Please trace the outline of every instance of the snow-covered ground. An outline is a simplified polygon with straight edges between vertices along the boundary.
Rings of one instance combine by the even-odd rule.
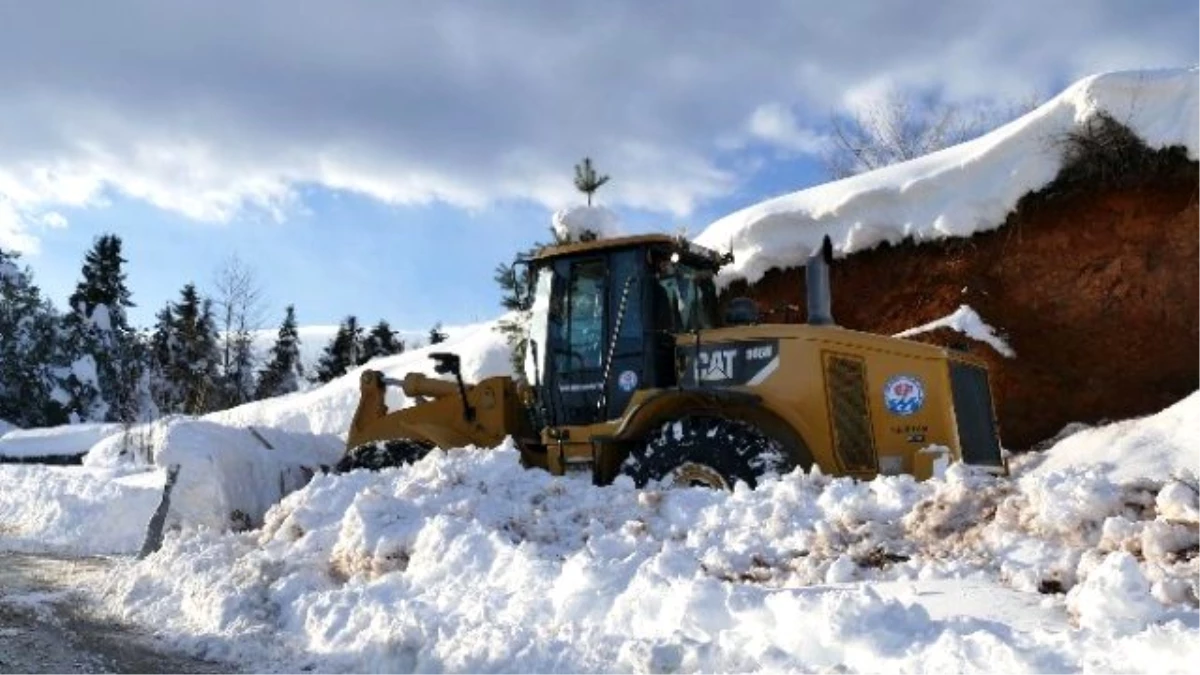
[[[237,534],[178,519],[158,554],[120,563],[94,593],[101,606],[198,655],[232,661],[263,671],[824,671],[1189,672],[1200,654],[1197,464],[1199,448],[1200,391],[1157,415],[1075,432],[1042,454],[1016,457],[1012,478],[998,478],[953,465],[944,478],[921,482],[897,475],[867,482],[798,473],[766,481],[756,491],[636,490],[627,479],[607,487],[521,468],[512,446],[435,452],[413,466],[378,473],[320,474],[267,512],[261,529]],[[0,549],[122,553],[136,552],[159,496],[162,473],[133,466],[110,450],[96,450],[85,467],[0,466],[0,483],[20,487],[0,494]],[[211,459],[213,447],[247,435],[245,430],[189,419],[166,426],[160,453]]]
[[[9,432],[20,428],[6,420],[0,419],[0,437],[2,437]]]
[[[1076,434],[1045,453],[1045,459],[1018,461],[1014,478],[998,478],[953,466],[945,478],[919,483],[903,475],[866,482],[797,473],[731,493],[706,490],[638,491],[624,479],[608,487],[520,468],[515,449],[438,451],[416,465],[374,474],[320,475],[269,512],[262,530],[240,534],[193,531],[170,535],[161,552],[115,571],[101,595],[106,606],[124,619],[152,625],[190,650],[266,670],[371,671],[821,671],[1190,672],[1200,654],[1198,605],[1196,434],[1160,432],[1200,427],[1200,392],[1159,415]],[[1122,483],[1100,463],[1127,457],[1138,466],[1135,479]],[[1119,439],[1140,439],[1112,451]]]
[[[838,256],[911,237],[917,241],[964,236],[999,227],[1022,196],[1050,184],[1062,167],[1061,138],[1102,111],[1131,129],[1152,148],[1183,145],[1193,161],[1200,155],[1200,69],[1195,68],[1115,72],[1086,77],[1032,112],[974,140],[900,164],[774,198],[730,214],[711,224],[696,238],[696,242],[722,252],[732,248],[736,261],[721,271],[723,283],[741,276],[754,283],[771,267],[801,266],[828,233]]]

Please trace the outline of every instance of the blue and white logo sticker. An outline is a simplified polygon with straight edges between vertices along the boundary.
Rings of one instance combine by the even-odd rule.
[[[637,372],[630,370],[626,370],[621,373],[618,379],[618,385],[621,390],[625,392],[630,392],[637,388],[638,380]]]
[[[919,411],[923,405],[925,398],[924,386],[918,377],[909,375],[898,375],[888,380],[884,389],[884,400],[888,410],[892,413],[899,416],[907,416],[912,415]]]

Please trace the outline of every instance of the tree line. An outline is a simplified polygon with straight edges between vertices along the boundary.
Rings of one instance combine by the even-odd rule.
[[[347,316],[325,348],[313,373],[307,375],[300,354],[300,340],[294,304],[287,306],[272,346],[263,354],[256,353],[253,336],[262,323],[262,294],[252,270],[234,257],[218,271],[211,295],[204,295],[191,281],[157,313],[152,329],[131,327],[126,310],[136,306],[126,282],[121,238],[110,233],[98,237],[84,257],[80,278],[63,311],[59,311],[34,282],[32,270],[21,265],[19,253],[0,249],[0,418],[25,428],[82,422],[139,422],[170,414],[196,415],[297,391],[307,383],[325,383],[374,358],[403,352],[408,347],[384,319],[366,330],[355,316]],[[430,344],[446,339],[439,323],[429,333]]]

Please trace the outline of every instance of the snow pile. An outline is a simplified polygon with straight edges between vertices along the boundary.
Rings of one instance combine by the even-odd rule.
[[[718,251],[733,247],[735,262],[723,269],[720,279],[725,283],[738,276],[754,283],[770,268],[803,265],[808,256],[818,249],[826,233],[832,237],[837,252],[843,256],[884,242],[897,243],[910,236],[917,241],[964,236],[999,227],[1020,197],[1052,182],[1062,165],[1057,140],[1103,111],[1135,132],[1151,149],[1182,144],[1194,160],[1200,153],[1200,68],[1186,69],[1116,72],[1086,77],[1034,111],[975,140],[933,154],[857,176],[771,199],[724,217],[706,228],[695,241]]]
[[[1008,358],[1014,358],[1016,354],[1003,338],[997,335],[995,329],[984,321],[973,308],[964,304],[950,315],[911,329],[896,334],[892,337],[903,338],[932,331],[941,328],[947,328],[958,332],[989,345],[1002,355]]]
[[[122,429],[122,425],[117,423],[83,423],[53,427],[22,430],[14,428],[0,437],[0,457],[19,458],[85,455],[90,448],[103,439],[119,433]]]
[[[167,520],[168,527],[199,526],[217,529],[242,528],[259,525],[266,511],[290,492],[303,486],[314,473],[337,462],[344,450],[344,444],[335,436],[288,432],[274,429],[250,429],[222,426],[212,422],[183,418],[170,418],[154,424],[135,427],[130,433],[111,437],[97,444],[84,459],[85,467],[115,468],[153,464],[159,467],[180,466]]]
[[[164,479],[164,472],[152,470],[121,470],[31,465],[0,465],[0,551],[52,552],[77,555],[137,552],[141,547],[149,520],[160,501]]]
[[[1139,482],[1149,477],[1193,476],[1200,464],[1200,391],[1194,393],[1157,414],[1139,419],[1127,420],[1100,427],[1081,430],[1067,437],[1039,457],[1031,459],[1038,464],[1025,479],[1036,479],[1041,475],[1084,467],[1093,467],[1115,483]]]
[[[2,437],[11,431],[20,429],[19,427],[5,420],[0,419],[0,437]]]
[[[1166,473],[1144,473],[1136,484],[1118,484],[1096,466],[1033,471],[1012,481],[952,465],[943,478],[919,483],[907,476],[887,476],[868,482],[799,473],[763,481],[758,490],[636,490],[627,479],[598,488],[585,477],[559,477],[520,468],[517,451],[509,443],[495,450],[436,451],[415,465],[382,472],[320,475],[269,512],[260,532],[222,535],[206,532],[171,536],[160,553],[114,572],[103,592],[107,604],[124,618],[153,625],[199,653],[292,671],[815,671],[1188,671],[1200,656],[1196,486]],[[1162,426],[1181,411],[1132,422],[1127,435]],[[1126,451],[1173,454],[1179,448],[1144,445]],[[1200,414],[1184,406],[1194,429]]]
[[[621,236],[623,232],[619,218],[616,213],[606,207],[597,205],[593,206],[582,205],[569,207],[555,212],[552,217],[552,228],[559,240],[580,241],[588,232],[599,238],[609,238]]]
[[[384,372],[387,376],[400,379],[408,372],[419,372],[434,377],[433,362],[429,357],[429,353],[447,351],[459,354],[462,360],[463,379],[469,382],[476,382],[486,377],[511,374],[510,351],[503,335],[494,329],[497,320],[462,328],[457,334],[452,333],[445,342],[374,360],[316,389],[243,405],[236,408],[207,415],[203,419],[234,427],[254,426],[317,434],[336,434],[344,436],[348,429],[359,399],[361,372],[368,368]],[[402,407],[409,402],[397,388],[389,388],[387,401],[390,408]]]

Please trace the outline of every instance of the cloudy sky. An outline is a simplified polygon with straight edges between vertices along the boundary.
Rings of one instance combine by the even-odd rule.
[[[205,288],[222,260],[234,254],[252,262],[276,315],[295,302],[301,323],[334,323],[347,313],[415,328],[488,319],[498,311],[491,269],[546,234],[551,211],[581,201],[571,186],[572,165],[587,154],[613,179],[598,195],[635,230],[698,231],[717,217],[762,199],[825,181],[821,161],[830,118],[896,89],[930,102],[987,105],[1052,95],[1077,78],[1105,70],[1189,66],[1198,61],[1198,21],[1196,1],[1105,2],[1028,0],[943,2],[714,1],[478,2],[331,0],[213,2],[116,0],[102,3],[0,1],[0,248],[22,250],[38,281],[60,308],[77,279],[83,254],[98,233],[115,232],[124,239],[137,322],[144,323],[189,280]]]

